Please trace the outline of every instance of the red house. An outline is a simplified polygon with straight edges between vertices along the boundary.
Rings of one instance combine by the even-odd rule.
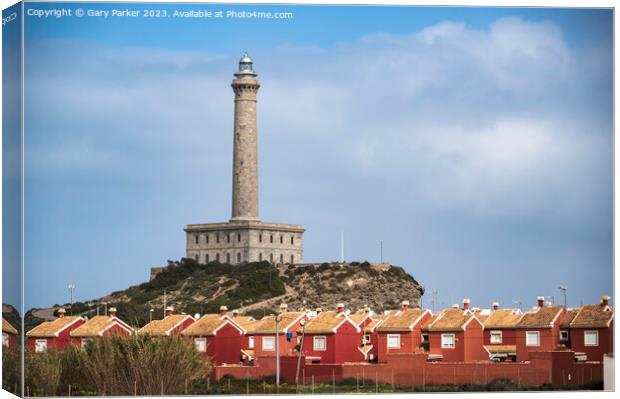
[[[197,351],[211,358],[215,365],[228,364],[236,364],[241,362],[246,330],[234,321],[226,314],[227,310],[224,305],[220,310],[220,314],[207,314],[203,316],[198,320],[181,332],[181,335],[192,339]]]
[[[377,327],[378,362],[385,362],[386,354],[395,353],[412,353],[422,351],[422,325],[429,320],[432,316],[431,312],[426,309],[417,308],[409,309],[409,301],[403,301],[401,310],[394,312],[385,318],[381,324]]]
[[[520,320],[516,325],[516,345],[517,361],[525,361],[529,360],[529,353],[533,351],[547,351],[557,349],[560,345],[560,326],[566,314],[566,310],[561,306],[546,306],[544,303],[544,297],[538,297],[538,306],[524,313]]]
[[[589,361],[603,361],[603,354],[613,353],[613,322],[614,314],[613,309],[608,306],[609,297],[603,296],[599,305],[595,305],[591,304],[582,306],[569,324],[569,331],[570,337],[569,346],[579,357]]]
[[[246,353],[250,356],[254,353],[254,356],[276,356],[276,316],[271,315],[263,318],[251,324],[247,331],[248,339],[248,344]],[[281,306],[281,313],[278,320],[278,347],[280,356],[293,356],[297,355],[297,351],[298,339],[297,332],[302,330],[303,320],[305,320],[305,312],[287,312],[285,306]]]
[[[491,313],[483,322],[484,327],[483,340],[484,348],[488,353],[489,359],[495,361],[516,361],[516,326],[522,316],[522,312],[518,309],[499,309],[499,304],[495,302]]]
[[[422,331],[428,334],[429,348],[429,360],[441,360],[451,362],[472,362],[488,360],[488,354],[483,347],[483,325],[475,316],[469,308],[469,301],[464,301],[464,308],[460,309],[457,304],[452,308],[443,310],[435,315],[422,327]]]
[[[344,313],[344,307],[339,306],[337,311],[329,311],[321,312],[314,318],[307,322],[303,331],[302,352],[306,357],[306,361],[310,363],[339,364],[347,362],[364,362],[367,358],[367,354],[362,351],[361,330],[352,319]]]
[[[121,320],[116,315],[116,308],[113,307],[108,310],[108,316],[96,316],[90,319],[74,330],[70,334],[71,340],[74,345],[81,347],[94,338],[105,336],[131,336],[134,332],[133,328]]]
[[[361,309],[356,312],[349,315],[352,321],[362,330],[367,326],[372,323],[374,319],[371,315],[371,310],[368,306],[363,309]]]
[[[2,318],[2,343],[3,347],[12,347],[16,346],[17,342],[17,338],[18,332],[6,319]]]
[[[181,314],[177,315],[173,314],[173,307],[167,307],[164,319],[160,320],[154,320],[143,327],[136,332],[139,335],[164,336],[175,336],[181,334],[179,333],[195,322],[194,318],[188,315]]]
[[[48,347],[53,347],[59,350],[64,349],[71,341],[71,333],[76,329],[80,327],[86,322],[84,318],[77,316],[65,316],[65,309],[58,309],[58,318],[52,321],[47,321],[40,324],[26,333],[27,341],[27,347],[36,353],[46,351]]]
[[[379,346],[378,341],[379,340],[378,335],[377,328],[382,324],[384,320],[384,316],[380,315],[374,317],[372,322],[366,325],[363,330],[364,335],[363,338],[363,345],[362,350],[366,355],[368,361],[372,362],[376,362],[378,358],[378,350]]]

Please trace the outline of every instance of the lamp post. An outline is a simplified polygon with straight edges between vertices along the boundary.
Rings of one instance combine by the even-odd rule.
[[[567,307],[567,287],[563,286],[560,286],[558,287],[561,293],[563,294],[564,298],[564,309],[568,308]]]
[[[301,360],[305,330],[305,323],[306,325],[305,314],[303,319],[299,321],[302,327],[302,333],[300,342],[299,347],[298,360],[296,374],[296,385],[300,384],[299,383],[299,374],[300,370]]]
[[[68,285],[68,288],[70,292],[70,314],[73,315],[73,308],[72,310],[73,304],[73,294],[75,290],[76,286],[76,285],[72,283]]]
[[[276,340],[275,344],[276,354],[276,388],[278,392],[279,390],[280,378],[280,362],[279,339],[279,323],[281,319],[281,311],[279,311],[276,315],[275,319],[276,331]]]
[[[152,316],[154,311],[154,309],[150,309],[149,312],[149,322],[153,321],[152,320]]]

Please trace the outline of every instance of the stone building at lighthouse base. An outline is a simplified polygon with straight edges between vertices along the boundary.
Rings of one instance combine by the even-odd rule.
[[[235,221],[226,223],[189,224],[185,229],[187,233],[187,257],[194,259],[199,263],[208,263],[214,261],[218,261],[222,263],[237,264],[247,262],[268,261],[275,264],[286,263],[303,263],[303,234],[304,230],[301,225],[269,223],[257,221]]]

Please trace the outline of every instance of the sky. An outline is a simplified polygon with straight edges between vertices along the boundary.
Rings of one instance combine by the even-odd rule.
[[[612,105],[612,11],[599,9],[276,6],[239,6],[71,4],[66,9],[198,10],[252,10],[293,13],[293,19],[107,18],[89,17],[25,18],[25,308],[69,302],[68,283],[76,284],[75,300],[93,299],[147,280],[150,268],[185,256],[185,224],[228,221],[231,209],[233,94],[229,84],[243,51],[250,53],[261,83],[258,100],[260,207],[262,221],[303,224],[305,262],[338,261],[343,231],[346,261],[379,261],[381,240],[385,261],[402,266],[428,290],[422,304],[430,307],[431,291],[437,290],[437,308],[471,298],[472,306],[489,307],[494,300],[507,307],[520,300],[527,309],[541,294],[562,302],[559,285],[567,286],[569,306],[595,302],[613,290],[612,203],[613,122]],[[29,3],[25,9],[44,10],[63,6]]]

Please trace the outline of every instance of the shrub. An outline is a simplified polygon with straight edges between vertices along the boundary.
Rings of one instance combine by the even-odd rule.
[[[53,348],[49,348],[44,352],[35,354],[31,350],[27,351],[25,358],[25,384],[31,396],[55,396],[57,390],[60,382],[61,372],[61,356],[59,352]]]
[[[21,359],[20,352],[20,348],[16,346],[2,349],[2,388],[18,396],[22,396],[18,393],[21,389],[21,369],[20,365]]]

